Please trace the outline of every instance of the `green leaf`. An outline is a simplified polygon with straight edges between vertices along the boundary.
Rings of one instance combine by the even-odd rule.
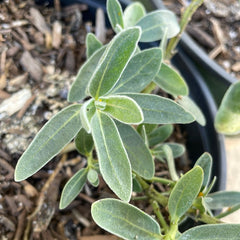
[[[91,128],[90,123],[91,119],[96,111],[96,106],[95,108],[94,100],[92,99],[90,99],[84,103],[80,111],[80,117],[82,125],[83,128],[89,133],[91,132]]]
[[[240,86],[240,82],[239,82],[232,84],[225,94],[221,103],[215,119],[215,128],[220,132],[224,134],[228,134],[233,135],[240,133]]]
[[[141,185],[137,179],[135,178],[133,178],[133,192],[141,193],[143,190]]]
[[[86,45],[87,51],[86,49],[87,54],[87,58],[90,58],[96,51],[102,47],[102,44],[93,33],[88,33],[86,39]]]
[[[185,123],[189,123],[194,121],[195,120],[193,116],[182,107],[173,101],[169,99],[155,95],[151,94],[141,94],[127,93],[123,95],[125,95],[135,100],[142,110],[143,111],[144,119],[143,123],[158,124],[162,124]]]
[[[82,66],[79,71],[73,84],[72,85],[68,94],[68,101],[70,102],[79,101],[83,99],[87,96],[86,90],[90,80],[92,76],[98,65],[98,63],[104,52],[106,48],[106,46],[103,46],[103,47],[96,51]]]
[[[160,49],[158,48],[152,48],[143,51],[135,55],[129,62],[126,68],[118,81],[110,93],[131,92],[141,92],[154,78],[158,72],[160,68],[162,59],[162,53]]]
[[[131,168],[127,153],[125,149],[116,126],[112,119],[105,114],[98,111],[93,118],[91,122],[93,138],[95,143],[97,153],[99,160],[100,171],[104,179],[107,184],[119,198],[125,201],[129,201],[131,196],[132,188]]]
[[[60,203],[59,208],[62,209],[66,208],[77,196],[81,191],[87,180],[87,176],[88,170],[85,168],[81,169],[80,169],[65,185],[61,195]]]
[[[90,169],[88,172],[87,177],[88,181],[95,187],[97,187],[99,184],[99,180],[97,171],[93,169]]]
[[[82,154],[86,156],[87,156],[92,152],[93,146],[94,145],[93,140],[91,134],[88,134],[85,129],[81,128],[81,130],[80,130],[75,138],[75,145],[77,150]]]
[[[179,33],[180,29],[177,19],[174,13],[168,10],[158,10],[152,12],[148,14],[142,18],[140,20],[136,25],[141,27],[142,29],[142,34],[140,40],[142,42],[150,42],[160,40],[163,38],[166,27],[168,29],[167,36],[167,38],[171,38],[175,36]]]
[[[197,106],[195,102],[187,96],[182,96],[182,97],[177,99],[177,102],[187,111],[191,114],[193,115],[196,120],[200,125],[205,126],[206,124],[206,120],[203,113],[202,113],[201,109]]]
[[[174,187],[170,195],[168,205],[169,211],[171,218],[171,222],[176,222],[185,214],[187,210],[191,207],[194,200],[198,195],[199,192],[202,185],[203,177],[203,170],[198,165],[181,177]]]
[[[204,177],[202,185],[202,189],[203,189],[208,186],[210,180],[212,169],[212,158],[210,154],[205,152],[205,153],[202,154],[199,158],[195,164],[195,166],[199,166],[203,169],[204,175]]]
[[[96,107],[98,107],[98,102],[100,102],[100,104],[104,103],[105,105],[104,109],[100,109],[104,112],[108,114],[112,117],[124,123],[131,124],[138,124],[142,122],[143,120],[143,114],[141,109],[135,101],[128,97],[124,96],[116,95],[114,96],[102,97],[97,101],[95,103]]]
[[[121,26],[122,30],[124,28],[123,15],[122,9],[120,3],[119,4],[118,0],[107,0],[107,12],[111,25],[115,32],[118,32],[117,27],[117,25]]]
[[[102,96],[108,92],[115,84],[121,75],[130,59],[133,55],[136,49],[137,45],[140,36],[141,30],[137,27],[133,27],[135,28],[130,28],[126,30],[121,31],[120,33],[115,36],[109,44],[100,61],[90,81],[89,89],[90,95],[96,99],[100,96]]]
[[[212,239],[221,240],[236,240],[240,239],[240,224],[220,224],[218,225],[214,224],[210,224],[208,225],[198,226],[191,229],[183,233],[181,237],[177,240],[214,240]]]
[[[148,135],[149,145],[151,147],[158,144],[163,142],[169,138],[173,132],[173,126],[171,125],[165,125],[161,126],[156,129]]]
[[[135,26],[135,25],[140,19],[146,15],[146,11],[144,6],[143,4],[139,2],[135,2],[127,6],[127,7],[124,11],[123,17],[125,29],[126,28],[130,27]]]
[[[159,226],[157,222],[151,217],[139,209],[134,206],[120,201],[115,199],[104,199],[95,202],[92,205],[91,211],[93,219],[99,226],[107,231],[120,237],[124,239],[130,239],[153,240],[159,240],[161,235]]]
[[[212,200],[207,202],[207,203],[210,209],[221,209],[225,207],[231,207],[237,204],[240,204],[240,192],[232,191],[221,191],[217,192],[209,194],[208,195],[211,199]]]
[[[30,145],[18,161],[15,172],[15,181],[21,181],[27,178],[35,173],[46,164],[64,148],[64,146],[72,140],[81,128],[80,116],[79,111],[80,113],[81,104],[75,104],[77,105],[72,105],[64,109],[57,114],[45,124],[35,137]]]
[[[116,124],[125,148],[127,152],[133,170],[142,177],[146,179],[151,179],[154,175],[155,168],[154,167],[154,163],[153,159],[149,150],[146,146],[143,140],[139,135],[134,128],[128,125],[117,122]]]
[[[168,65],[164,63],[162,63],[160,70],[153,81],[161,88],[168,93],[169,93],[175,96],[182,95],[188,95],[188,87],[186,83],[183,78],[182,78],[178,72]]]

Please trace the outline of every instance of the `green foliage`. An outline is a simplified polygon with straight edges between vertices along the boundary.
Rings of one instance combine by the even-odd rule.
[[[86,50],[87,58],[90,58],[96,51],[102,47],[102,44],[97,38],[94,34],[90,33],[88,33],[86,39]]]

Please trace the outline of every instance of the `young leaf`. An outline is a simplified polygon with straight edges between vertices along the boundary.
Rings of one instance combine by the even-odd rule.
[[[99,160],[100,171],[104,179],[108,185],[119,198],[125,201],[129,201],[131,196],[132,188],[131,168],[127,154],[123,144],[116,126],[112,119],[105,114],[97,111],[92,119],[91,124],[93,137],[95,144],[97,153]]]
[[[135,178],[133,178],[133,192],[141,193],[143,190],[141,185],[137,179]]]
[[[128,125],[117,122],[116,124],[122,140],[125,148],[127,152],[133,170],[142,177],[146,179],[150,179],[153,177],[154,173],[154,163],[153,159],[149,150],[146,146],[143,140],[139,135],[134,128]]]
[[[151,147],[165,141],[166,140],[170,137],[173,131],[173,126],[171,125],[165,125],[161,126],[156,129],[148,135],[149,145]]]
[[[168,205],[169,211],[171,218],[171,222],[176,222],[185,214],[187,210],[191,207],[194,200],[198,195],[199,192],[202,185],[203,177],[203,170],[198,165],[181,177],[180,179],[174,187],[170,195]]]
[[[88,181],[95,187],[97,187],[99,183],[99,180],[97,171],[93,169],[90,169],[88,172],[87,177]]]
[[[135,55],[129,62],[126,68],[118,81],[114,87],[111,91],[111,95],[113,93],[128,92],[141,92],[154,78],[158,72],[160,68],[162,59],[162,53],[160,49],[158,48],[151,48],[153,49],[148,49],[141,52]]]
[[[207,225],[204,225],[195,227],[183,233],[179,239],[177,240],[214,240],[212,239],[221,240],[236,240],[240,239],[240,224],[211,224]]]
[[[208,186],[211,175],[212,169],[212,158],[210,154],[208,153],[203,153],[199,158],[195,164],[195,166],[199,166],[203,169],[204,175],[203,183],[202,185],[202,189],[203,189]]]
[[[135,2],[127,6],[127,7],[124,11],[123,17],[125,29],[126,28],[130,27],[135,26],[135,25],[140,19],[146,15],[146,11],[144,6],[143,4],[139,2]]]
[[[27,178],[35,173],[46,164],[64,148],[64,146],[72,140],[81,128],[80,114],[79,114],[81,106],[80,104],[75,104],[77,105],[72,105],[64,109],[57,114],[45,124],[35,137],[30,145],[18,161],[15,172],[15,181],[21,181]]]
[[[171,67],[164,63],[162,63],[160,70],[153,81],[161,88],[168,93],[169,93],[175,96],[182,95],[188,95],[188,87],[186,83],[179,73]]]
[[[83,65],[80,69],[73,84],[72,85],[68,94],[68,101],[70,102],[79,101],[83,99],[87,96],[86,91],[87,87],[92,76],[98,65],[98,63],[104,52],[106,48],[106,46],[103,46],[103,47],[96,51]]]
[[[62,209],[66,208],[77,196],[81,191],[86,182],[88,170],[85,168],[81,169],[80,169],[65,185],[61,195],[60,203],[59,208]]]
[[[86,48],[87,48],[86,52],[87,54],[87,58],[90,58],[96,51],[102,47],[102,44],[93,33],[88,33],[86,39]]]
[[[166,28],[168,29],[167,36],[169,38],[171,38],[175,36],[179,33],[180,29],[177,19],[174,13],[168,10],[159,10],[151,12],[142,18],[140,20],[136,25],[141,27],[142,31],[142,34],[140,40],[142,42],[150,42],[160,40],[162,39]]]
[[[196,120],[200,125],[205,126],[206,124],[206,120],[203,113],[202,113],[201,109],[197,106],[195,102],[187,96],[182,96],[181,98],[177,99],[177,102],[187,111],[191,114],[193,115]]]
[[[117,29],[117,25],[119,25],[122,29],[124,28],[123,15],[122,9],[120,3],[119,4],[118,0],[107,0],[107,11],[108,15],[111,25],[115,32],[120,32]]]
[[[130,28],[122,31],[114,37],[108,46],[101,59],[90,81],[89,87],[89,91],[92,97],[97,99],[107,93],[115,84],[121,75],[127,64],[134,53],[136,49],[137,45],[140,35],[141,31],[139,27]]]
[[[155,95],[151,94],[142,94],[128,93],[123,94],[127,96],[128,96],[136,101],[138,105],[139,105],[143,112],[144,118],[144,123],[157,124],[163,124],[184,123],[189,123],[194,121],[195,120],[193,116],[182,107],[173,101],[169,99]]]
[[[224,134],[238,134],[240,131],[240,82],[239,82],[232,84],[225,94],[222,101],[219,109],[216,116],[215,121],[215,126],[217,130],[218,131]]]
[[[142,122],[143,120],[143,114],[141,109],[135,101],[130,98],[125,96],[116,95],[114,96],[102,97],[98,100],[106,104],[104,109],[100,109],[104,112],[108,114],[112,117],[124,123],[131,124],[138,124]],[[95,105],[98,102],[96,101]]]
[[[125,203],[115,199],[104,199],[95,202],[92,205],[91,211],[93,219],[99,226],[107,231],[120,237],[120,238],[127,239],[155,240],[159,240],[161,235],[160,230],[159,224],[151,217],[136,207],[132,205]]]
[[[207,203],[210,209],[221,209],[225,207],[231,207],[237,204],[240,204],[240,192],[232,191],[218,191],[220,192],[215,192],[207,195],[209,196],[207,197],[211,198],[211,201],[208,201]]]
[[[93,148],[93,140],[91,134],[88,134],[84,128],[80,128],[82,129],[80,130],[75,138],[75,145],[77,150],[82,154],[86,156],[88,156],[91,152]]]

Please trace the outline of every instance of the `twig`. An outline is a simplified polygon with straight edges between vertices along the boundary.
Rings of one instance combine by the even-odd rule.
[[[35,100],[36,96],[37,95],[34,95],[28,99],[25,103],[21,110],[18,112],[17,117],[19,119],[21,119],[27,110],[33,102]]]
[[[22,235],[24,231],[25,220],[26,216],[26,212],[27,211],[23,210],[18,217],[18,223],[16,232],[14,238],[14,240],[21,240]]]

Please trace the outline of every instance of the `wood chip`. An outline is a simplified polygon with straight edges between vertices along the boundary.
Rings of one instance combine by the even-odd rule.
[[[30,72],[29,73],[33,79],[39,82],[40,80],[41,82],[43,72],[42,69],[42,67],[39,61],[33,58],[29,51],[25,51],[22,55],[20,61],[20,63],[26,71],[26,72]]]
[[[0,65],[0,89],[4,89],[5,88],[7,83],[6,80],[6,70],[5,68],[6,62],[7,48],[5,48],[1,54]]]
[[[52,46],[57,49],[59,49],[60,45],[61,45],[62,33],[62,26],[60,22],[59,21],[55,21],[53,24],[52,42]]]
[[[103,43],[105,43],[106,39],[106,33],[105,20],[105,16],[103,10],[104,9],[98,8],[96,14],[96,26],[95,33],[98,39]]]
[[[232,70],[235,72],[240,72],[240,62],[238,62],[233,65],[232,66]]]
[[[18,76],[10,80],[9,81],[8,85],[12,87],[18,87],[16,88],[23,86],[24,86],[24,85],[27,81],[28,77],[28,73],[24,73],[24,74]]]
[[[11,95],[6,92],[2,90],[0,90],[0,99],[6,99],[10,97]]]
[[[117,240],[118,238],[114,236],[106,235],[97,235],[93,236],[84,236],[79,239],[81,240]]]
[[[17,116],[18,119],[21,119],[27,110],[34,101],[36,97],[36,95],[31,96],[27,101],[26,101],[24,105],[18,113]]]

